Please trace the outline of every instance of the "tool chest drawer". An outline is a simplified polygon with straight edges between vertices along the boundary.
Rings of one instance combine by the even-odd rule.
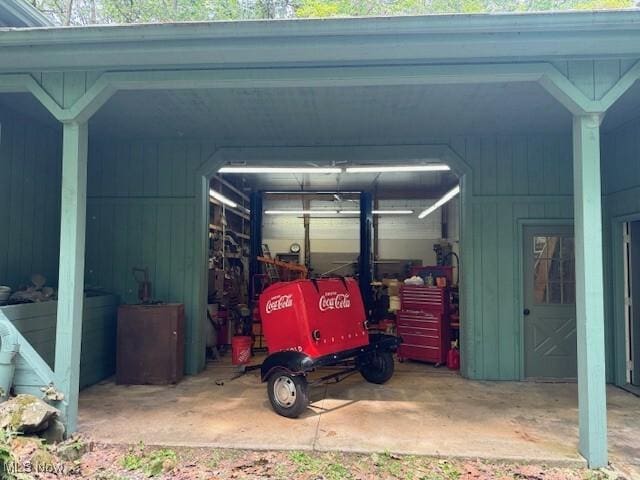
[[[401,305],[402,310],[413,310],[446,313],[448,305],[448,290],[444,288],[428,286],[410,285],[401,285],[400,289]]]
[[[398,350],[398,356],[400,360],[409,359],[419,360],[439,364],[445,363],[449,345],[449,329],[447,323],[447,317],[441,313],[430,311],[402,310],[397,313],[397,333],[404,340]]]
[[[439,335],[434,335],[424,334],[420,335],[413,333],[409,334],[400,334],[403,341],[402,345],[413,346],[427,346],[436,348],[440,348],[441,339]]]
[[[421,328],[439,328],[441,324],[441,315],[428,312],[401,311],[397,313],[397,323],[398,327],[403,326]]]

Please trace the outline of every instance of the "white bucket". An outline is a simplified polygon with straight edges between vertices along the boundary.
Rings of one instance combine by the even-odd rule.
[[[11,294],[11,288],[7,286],[0,286],[0,303],[2,303],[6,302],[9,298]]]

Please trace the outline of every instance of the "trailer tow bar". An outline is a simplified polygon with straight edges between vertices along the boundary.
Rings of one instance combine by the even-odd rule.
[[[332,383],[338,383],[350,376],[358,372],[359,371],[356,367],[352,367],[352,368],[339,371],[332,374],[327,375],[316,380],[310,383],[309,382],[309,386],[314,386],[322,384],[326,384],[331,382],[331,380],[336,380]]]
[[[262,364],[255,365],[239,365],[238,369],[234,375],[229,378],[223,379],[218,379],[214,381],[217,386],[223,386],[226,381],[232,381],[236,379],[241,377],[247,373],[252,371],[259,370],[262,366]]]

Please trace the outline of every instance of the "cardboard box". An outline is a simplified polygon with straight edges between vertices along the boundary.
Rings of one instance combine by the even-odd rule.
[[[388,294],[390,297],[393,296],[397,296],[399,295],[400,287],[400,281],[396,279],[383,279],[383,283],[388,289]]]

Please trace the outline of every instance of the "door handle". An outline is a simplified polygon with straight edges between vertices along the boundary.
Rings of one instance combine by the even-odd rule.
[[[530,310],[527,308],[526,307],[523,311],[523,315],[526,316],[528,316],[530,314]]]

